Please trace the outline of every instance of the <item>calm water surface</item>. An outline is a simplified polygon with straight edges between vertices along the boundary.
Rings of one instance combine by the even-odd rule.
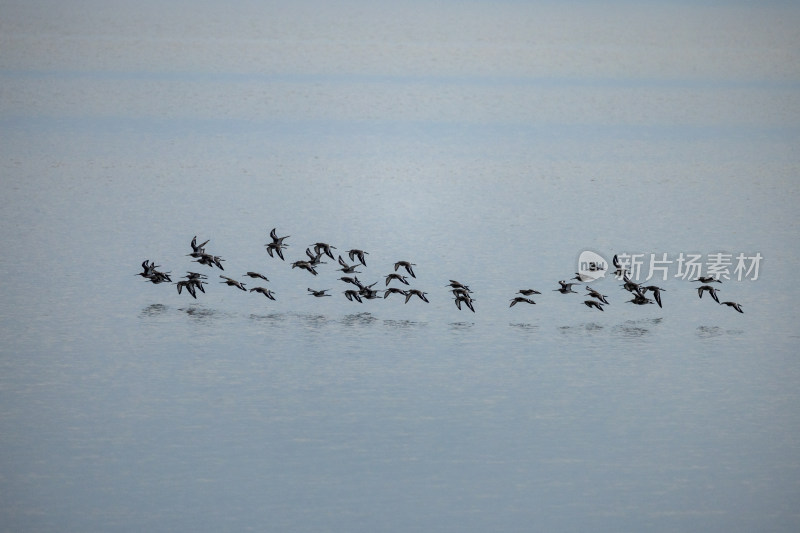
[[[235,10],[208,5],[89,5],[69,14],[54,6],[5,3],[0,64],[0,213],[2,305],[0,313],[0,528],[9,531],[796,531],[800,525],[800,402],[796,289],[800,99],[796,8],[776,3],[750,9],[734,3],[651,6],[525,3],[425,4],[269,7],[242,1]],[[603,313],[582,306],[583,294],[554,293],[558,280],[572,277],[584,249],[602,253],[762,254],[758,280],[724,281],[719,296],[742,303],[744,315],[696,295],[697,284],[669,273],[662,306],[634,306],[612,276],[592,284],[611,300]],[[431,300],[348,302],[333,259],[312,275],[289,266],[317,241],[370,252],[359,279],[382,286],[397,259],[416,263],[413,285]],[[178,278],[191,269],[209,274],[207,291],[195,300],[170,284],[154,285],[135,275],[146,258]],[[189,243],[195,235],[224,260],[224,272],[191,262]],[[474,290],[476,313],[456,309],[446,285],[453,278]],[[276,301],[220,284],[219,273],[274,290]],[[289,237],[285,262],[269,257],[263,247],[272,228]],[[541,290],[535,305],[507,306],[517,290]],[[252,269],[270,277],[263,285],[243,276]],[[332,289],[330,298],[311,298],[308,288]]]

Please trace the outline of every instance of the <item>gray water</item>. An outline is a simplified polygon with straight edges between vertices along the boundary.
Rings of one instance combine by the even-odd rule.
[[[0,528],[4,531],[797,531],[800,526],[800,372],[796,282],[800,153],[800,10],[788,3],[532,3],[520,2],[278,3],[214,2],[0,2],[0,231],[2,235],[0,333]],[[604,255],[761,254],[757,279],[724,279],[719,297],[742,304],[744,314],[696,295],[697,286],[670,265],[661,307],[635,305],[611,275],[592,284],[611,301],[602,313],[582,305],[584,294],[558,294],[557,281],[573,277],[584,249]],[[334,260],[320,266],[318,277],[291,267],[317,241],[370,252],[359,280],[380,285],[400,258],[416,263],[411,286],[425,291],[429,300],[346,301]],[[208,274],[208,286],[197,299],[135,276],[148,258],[179,279],[188,269]],[[191,262],[189,243],[194,235],[224,260],[224,272]],[[457,309],[446,285],[451,278],[471,285],[476,312]],[[221,274],[275,290],[276,301],[218,283]],[[289,236],[285,262],[266,254],[271,228]],[[536,305],[508,305],[521,288],[537,288]],[[311,298],[306,288],[333,289],[331,298]],[[243,277],[250,269],[266,274],[269,284]]]

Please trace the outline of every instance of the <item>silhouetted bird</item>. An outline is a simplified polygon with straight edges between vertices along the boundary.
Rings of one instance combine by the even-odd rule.
[[[361,273],[356,270],[357,266],[357,264],[352,265],[348,265],[342,258],[340,254],[338,257],[338,261],[339,263],[343,268],[337,270],[340,270],[345,273]]]
[[[166,282],[171,282],[171,278],[169,277],[168,273],[158,272],[160,271],[156,271],[147,278],[150,282],[154,284],[158,284]]]
[[[250,292],[254,292],[254,291],[262,294],[269,299],[275,301],[274,292],[264,287],[255,287],[250,289]]]
[[[182,289],[185,288],[192,297],[196,299],[196,293],[194,285],[193,280],[182,280],[176,283],[177,289],[178,294],[181,294]]]
[[[398,267],[404,267],[405,269],[408,273],[410,275],[414,278],[416,277],[413,271],[412,266],[416,266],[416,265],[407,261],[397,261],[394,266],[395,272],[400,268]]]
[[[286,235],[288,236],[278,237],[278,236],[276,232],[276,228],[273,228],[270,233],[270,236],[272,240],[272,242],[280,247],[285,247],[285,245],[283,245],[283,241],[290,236]]]
[[[632,300],[628,300],[628,302],[638,305],[652,304],[655,302],[642,294],[634,291]]]
[[[560,280],[558,283],[562,286],[558,289],[554,289],[554,291],[557,291],[563,294],[571,293],[575,293],[577,292],[572,290],[572,286],[576,284],[574,283],[567,283],[566,281]]]
[[[207,240],[198,246],[197,242],[197,238],[198,237],[194,236],[190,244],[192,248],[193,252],[189,255],[194,257],[198,257],[205,252],[204,246],[211,240]]]
[[[228,285],[228,286],[232,286],[240,289],[244,291],[248,290],[244,288],[244,284],[234,279],[224,276],[220,275],[220,277],[225,281],[223,281],[219,283],[224,283]]]
[[[272,242],[265,245],[267,253],[272,257],[274,257],[273,253],[277,255],[281,260],[285,260],[283,254],[282,249],[286,247],[286,246],[278,244]]]
[[[461,283],[455,280],[449,280],[450,282],[447,286],[448,286],[454,289],[463,289],[468,293],[472,292],[467,285]]]
[[[292,268],[298,268],[306,270],[316,276],[318,274],[313,265],[308,261],[296,261],[292,264]]]
[[[718,279],[712,276],[701,276],[691,281],[705,283],[703,284],[714,282],[720,283],[722,282]]]
[[[344,276],[346,277],[340,277],[339,279],[344,282],[352,284],[356,286],[360,289],[364,288],[363,284],[359,281],[357,277],[348,277]]]
[[[417,289],[411,289],[406,291],[405,303],[407,304],[411,297],[415,295],[417,296],[425,302],[430,303],[426,296],[426,293]]]
[[[655,300],[659,307],[662,307],[661,296],[661,292],[666,290],[655,286],[647,286],[642,288],[642,293],[648,291],[652,292]]]
[[[705,291],[709,292],[712,298],[718,303],[720,303],[719,299],[717,295],[718,289],[715,288],[709,285],[703,285],[698,288],[698,295],[701,299]]]
[[[393,294],[401,294],[405,296],[406,292],[404,290],[394,287],[390,287],[384,291],[384,299],[388,297],[388,295]]]
[[[273,228],[270,233],[270,235],[272,242],[266,244],[265,246],[268,253],[270,257],[274,257],[273,253],[277,254],[280,259],[284,261],[282,250],[289,247],[282,242],[290,236],[277,237],[276,228]]]
[[[201,292],[206,293],[203,286],[205,283],[204,279],[207,279],[207,276],[199,273],[193,272],[187,272],[187,274],[185,277],[190,284],[195,288],[200,290]]]
[[[588,307],[592,308],[593,307],[600,310],[600,311],[604,311],[602,305],[599,301],[595,300],[585,300],[583,303]]]
[[[365,256],[369,253],[359,249],[352,249],[347,251],[351,261],[357,257],[359,261],[362,265],[367,266],[365,260]]]
[[[634,292],[641,295],[643,294],[643,290],[640,284],[636,283],[626,277],[623,286],[623,288],[628,291],[633,293]]]
[[[406,285],[409,285],[409,283],[406,278],[406,277],[396,273],[390,273],[389,275],[385,276],[385,284],[387,287],[391,280],[397,280]]]
[[[453,288],[451,292],[453,293],[454,297],[457,297],[462,296],[466,298],[471,298],[471,293],[467,290],[463,288]]]
[[[197,259],[193,261],[211,267],[216,266],[222,270],[224,269],[221,263],[225,260],[220,257],[211,255],[212,254],[201,253]]]
[[[606,298],[608,297],[593,289],[591,287],[587,286],[586,288],[589,293],[590,296],[596,299],[605,304],[609,303]]]
[[[204,275],[192,272],[188,272],[185,280],[182,280],[176,283],[177,292],[180,294],[184,288],[188,291],[191,296],[196,299],[196,289],[198,289],[202,292],[205,292],[203,285],[205,282],[201,280],[207,277]]]
[[[143,272],[135,274],[141,276],[145,278],[149,278],[155,271],[156,266],[153,262],[151,265],[150,260],[146,260],[141,263],[142,269],[143,267]]]
[[[331,251],[333,249],[337,248],[326,243],[318,242],[313,245],[314,249],[317,254],[323,253],[328,256],[332,259],[335,259]]]
[[[371,300],[372,299],[376,299],[381,298],[380,291],[372,289],[368,287],[363,287],[359,292],[359,294],[362,298]]]
[[[455,304],[458,309],[461,310],[461,303],[464,303],[474,314],[475,310],[472,304],[474,300],[468,296],[461,294],[455,297]]]
[[[352,301],[356,301],[360,303],[363,303],[359,294],[359,291],[353,290],[345,290],[343,292],[348,300]]]
[[[540,295],[538,294],[542,294],[540,292],[533,289],[523,289],[519,291],[518,290],[518,294],[521,294],[525,296],[531,296],[535,294]]]
[[[320,264],[327,264],[321,260],[322,254],[321,252],[311,252],[310,248],[306,248],[305,252],[309,258],[309,262],[312,266],[316,266]]]
[[[154,284],[165,282],[172,282],[168,272],[161,272],[157,270],[160,266],[149,260],[145,260],[141,265],[144,270],[140,273],[135,274],[143,277]]]
[[[318,290],[315,290],[310,288],[306,288],[312,296],[316,297],[320,297],[331,296],[330,294],[325,293],[331,289]]]
[[[723,301],[725,302],[720,302],[721,305],[726,305],[733,308],[740,313],[743,313],[743,311],[740,304],[735,302],[729,301]]]
[[[143,272],[136,274],[143,277],[148,281],[154,284],[157,284],[165,282],[172,282],[168,272],[162,272],[155,270],[161,266],[149,261],[145,260],[141,265],[143,269]]]

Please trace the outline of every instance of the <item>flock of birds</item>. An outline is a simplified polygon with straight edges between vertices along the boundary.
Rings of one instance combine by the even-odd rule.
[[[373,288],[379,283],[363,284],[355,274],[361,274],[358,268],[367,267],[366,258],[369,252],[354,248],[345,252],[352,263],[347,263],[339,253],[337,259],[331,251],[337,248],[325,242],[317,242],[307,247],[305,251],[307,257],[291,263],[291,267],[304,270],[315,276],[319,275],[317,269],[324,264],[323,257],[335,258],[343,275],[339,279],[348,287],[342,292],[348,300],[362,304],[364,300],[385,299],[394,294],[401,295],[407,304],[414,296],[428,304],[427,292],[410,287],[409,277],[417,279],[413,269],[415,264],[405,260],[394,262],[394,271],[384,276],[384,288]],[[185,290],[195,299],[198,291],[204,293],[208,278],[205,274],[190,271],[179,281],[173,283],[170,273],[156,270],[161,267],[148,259],[141,264],[143,271],[137,274],[153,284],[172,283],[176,286],[178,294]],[[628,302],[638,305],[656,304],[662,308],[662,293],[665,289],[652,285],[645,285],[634,282],[630,277],[630,273],[615,255],[612,261],[616,269],[615,275],[625,283],[621,286],[633,296]],[[188,254],[196,263],[224,271],[222,258],[205,251],[208,240],[198,245],[196,235],[191,242],[192,252]],[[740,304],[732,301],[720,301],[717,288],[710,284],[722,282],[713,276],[701,276],[691,281],[703,283],[697,290],[700,299],[707,292],[716,303],[730,307],[740,313],[744,313]],[[469,286],[456,280],[450,280],[448,286],[457,308],[462,311],[462,305],[475,313],[473,293]],[[279,236],[274,227],[270,233],[270,241],[264,245],[269,256],[285,261],[283,250],[289,247],[284,241],[291,236]],[[601,311],[609,304],[608,297],[588,285],[583,285],[587,291],[583,302],[587,307]],[[565,294],[579,294],[572,288],[587,281],[586,277],[577,272],[569,281],[559,280],[560,287],[552,290]],[[531,288],[519,290],[511,300],[509,307],[519,304],[537,304],[531,297],[543,293]],[[221,283],[247,292],[244,282],[220,274]],[[266,287],[260,285],[250,288],[249,292],[257,292],[274,301],[275,293]],[[308,295],[319,298],[332,296],[329,289],[313,289],[308,287]],[[261,273],[249,271],[244,275],[252,279],[269,282],[268,278]],[[388,286],[394,282],[410,288]]]
[[[407,303],[415,296],[428,304],[427,292],[414,288],[401,289],[395,286],[389,287],[390,282],[396,282],[407,286],[411,284],[408,277],[416,278],[413,268],[416,264],[403,260],[397,261],[394,265],[394,271],[385,276],[384,289],[374,287],[379,283],[363,284],[355,274],[363,273],[357,268],[366,267],[367,252],[356,248],[345,251],[352,264],[348,264],[340,255],[336,258],[331,251],[337,248],[325,242],[318,242],[307,247],[305,251],[307,258],[295,261],[291,265],[292,269],[296,268],[304,270],[315,276],[320,265],[327,263],[322,260],[325,256],[336,259],[343,274],[349,274],[338,279],[343,282],[354,287],[344,290],[343,294],[348,300],[361,303],[365,300],[387,298],[392,294],[401,294]],[[184,289],[195,299],[198,291],[205,293],[204,285],[208,284],[208,276],[201,273],[190,271],[179,281],[173,282],[169,273],[156,270],[161,267],[148,259],[142,263],[142,271],[138,275],[155,284],[167,282],[175,284],[180,295]],[[193,262],[224,271],[223,258],[207,252],[205,248],[209,241],[198,244],[196,235],[191,242],[192,252],[186,255],[194,258]],[[289,236],[278,236],[275,227],[270,233],[270,241],[264,245],[270,257],[285,260],[283,251],[289,246],[284,242]],[[248,292],[244,282],[224,275],[218,275],[224,284]],[[249,288],[249,292],[257,292],[272,300],[276,299],[273,291],[263,285]],[[329,289],[313,289],[308,287],[308,294],[319,298],[332,296]],[[465,293],[457,302],[458,307],[464,300],[473,311],[468,288],[461,286]],[[249,271],[244,275],[250,278],[270,282],[266,276],[258,272]],[[402,267],[407,275],[399,272]]]
[[[632,294],[632,299],[625,301],[637,305],[657,304],[659,307],[663,307],[661,293],[666,290],[655,285],[645,285],[634,282],[630,277],[630,273],[615,254],[612,261],[615,269],[614,275],[623,281],[622,288]],[[712,276],[701,276],[691,281],[703,283],[698,289],[698,296],[702,299],[704,293],[708,292],[714,301],[719,304],[728,306],[740,313],[744,313],[739,303],[731,301],[720,302],[717,292],[720,290],[708,284],[713,283],[723,283],[718,279]],[[596,309],[604,312],[604,306],[609,304],[606,296],[586,284],[587,298],[583,303],[588,307]],[[585,277],[578,273],[569,282],[562,280],[558,282],[560,287],[554,290],[563,294],[578,293],[571,288],[585,281]],[[537,291],[529,289],[518,293],[523,295],[512,299],[510,306],[523,302],[532,304],[536,303],[527,297],[533,294],[542,294]],[[652,299],[647,296],[648,291],[652,295]]]
[[[615,255],[612,262],[616,269],[614,274],[625,283],[621,286],[632,295],[632,299],[625,301],[637,305],[656,304],[663,308],[661,293],[666,290],[655,285],[645,285],[634,282],[630,277],[630,273]],[[740,313],[744,313],[739,303],[731,301],[720,302],[717,292],[719,290],[708,283],[722,283],[719,279],[712,276],[701,276],[691,281],[703,283],[698,289],[698,295],[701,300],[704,292],[709,292],[713,300],[719,304],[731,307]],[[609,304],[607,296],[586,285],[588,299],[582,302],[588,307],[603,311],[603,306]],[[559,281],[560,288],[555,290],[564,294],[577,292],[572,290],[572,286],[584,281],[584,277],[579,273],[573,278],[577,283],[569,283],[565,281]],[[511,306],[520,301],[528,301],[522,297],[518,297],[512,300]],[[652,294],[652,299],[646,296],[648,292]]]

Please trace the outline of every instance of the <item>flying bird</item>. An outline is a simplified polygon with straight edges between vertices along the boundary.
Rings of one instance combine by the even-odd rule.
[[[292,268],[298,268],[306,270],[316,276],[319,273],[315,269],[313,265],[308,261],[304,261],[296,261],[292,264]]]
[[[558,289],[554,289],[554,291],[557,291],[562,293],[563,294],[571,293],[575,293],[577,292],[572,290],[572,286],[576,284],[574,283],[569,283],[565,281],[561,280],[558,283],[562,286]]]
[[[351,261],[354,261],[357,256],[359,261],[363,266],[367,266],[365,260],[365,256],[369,253],[359,249],[352,249],[347,251],[348,254]]]
[[[729,301],[723,301],[725,302],[720,302],[721,305],[726,305],[733,308],[734,309],[740,313],[743,313],[743,311],[740,304],[735,302]]]
[[[722,282],[718,279],[712,276],[701,276],[691,281],[704,283],[705,284],[713,282],[721,283]]]
[[[391,294],[401,294],[405,296],[407,292],[403,290],[395,287],[390,287],[384,291],[384,299],[388,297]]]
[[[314,249],[317,254],[323,253],[328,256],[332,259],[335,259],[331,251],[333,249],[337,248],[329,244],[322,242],[318,242],[313,245]]]
[[[638,292],[635,292],[633,298],[627,301],[638,305],[652,304],[655,302]]]
[[[273,243],[281,247],[285,247],[287,245],[283,245],[283,241],[290,236],[286,235],[288,236],[278,237],[278,236],[276,232],[276,228],[273,228],[270,233],[270,237],[271,237]]]
[[[474,314],[475,310],[472,304],[474,300],[467,295],[459,294],[461,295],[456,296],[455,300],[455,304],[458,309],[461,310],[461,303],[464,303]]]
[[[282,249],[286,247],[286,246],[278,244],[272,242],[265,245],[267,253],[272,257],[276,257],[272,254],[276,254],[281,260],[285,260],[283,254]]]
[[[648,291],[652,292],[655,300],[659,307],[662,307],[661,296],[661,292],[666,290],[659,287],[650,285],[652,286],[647,286],[642,288],[642,293]]]
[[[338,262],[342,267],[341,269],[337,269],[345,273],[361,273],[356,270],[358,264],[348,265],[342,258],[340,254],[338,257]]]
[[[320,297],[331,296],[330,294],[325,293],[331,289],[318,290],[315,290],[310,288],[306,288],[312,296],[316,297]]]
[[[606,298],[608,297],[593,289],[591,287],[587,286],[586,288],[590,296],[596,299],[605,304],[609,303]]]
[[[414,278],[416,277],[413,271],[412,266],[416,266],[416,265],[407,261],[397,261],[394,266],[395,272],[401,267],[405,268],[405,269],[408,273],[410,275]]]
[[[264,287],[255,287],[250,289],[250,292],[257,292],[262,294],[269,299],[273,300],[274,301],[275,299],[274,294],[276,294],[272,291]]]
[[[405,276],[395,273],[390,273],[389,275],[385,276],[385,283],[387,287],[391,280],[397,280],[406,285],[410,285]]]
[[[350,289],[352,290],[347,290],[343,291],[343,292],[348,300],[352,301],[356,301],[360,303],[363,303],[359,294],[359,291],[354,290]]]
[[[247,290],[242,283],[234,279],[224,276],[220,275],[220,277],[225,281],[223,281],[219,283],[224,283],[228,285],[228,286],[232,286],[240,289],[244,291],[248,291]]]
[[[533,289],[523,289],[519,291],[518,290],[518,294],[521,294],[525,296],[531,296],[535,294],[539,295],[542,294],[538,291]]]
[[[602,304],[599,301],[595,300],[586,300],[583,302],[587,307],[591,308],[595,308],[601,311],[604,311]]]
[[[698,288],[698,295],[701,299],[705,291],[709,292],[712,298],[718,303],[720,303],[717,293],[720,290],[708,285],[703,285]]]
[[[430,303],[426,296],[426,293],[417,289],[411,289],[406,291],[406,296],[405,303],[408,303],[411,297],[415,295],[417,296],[425,302]]]

